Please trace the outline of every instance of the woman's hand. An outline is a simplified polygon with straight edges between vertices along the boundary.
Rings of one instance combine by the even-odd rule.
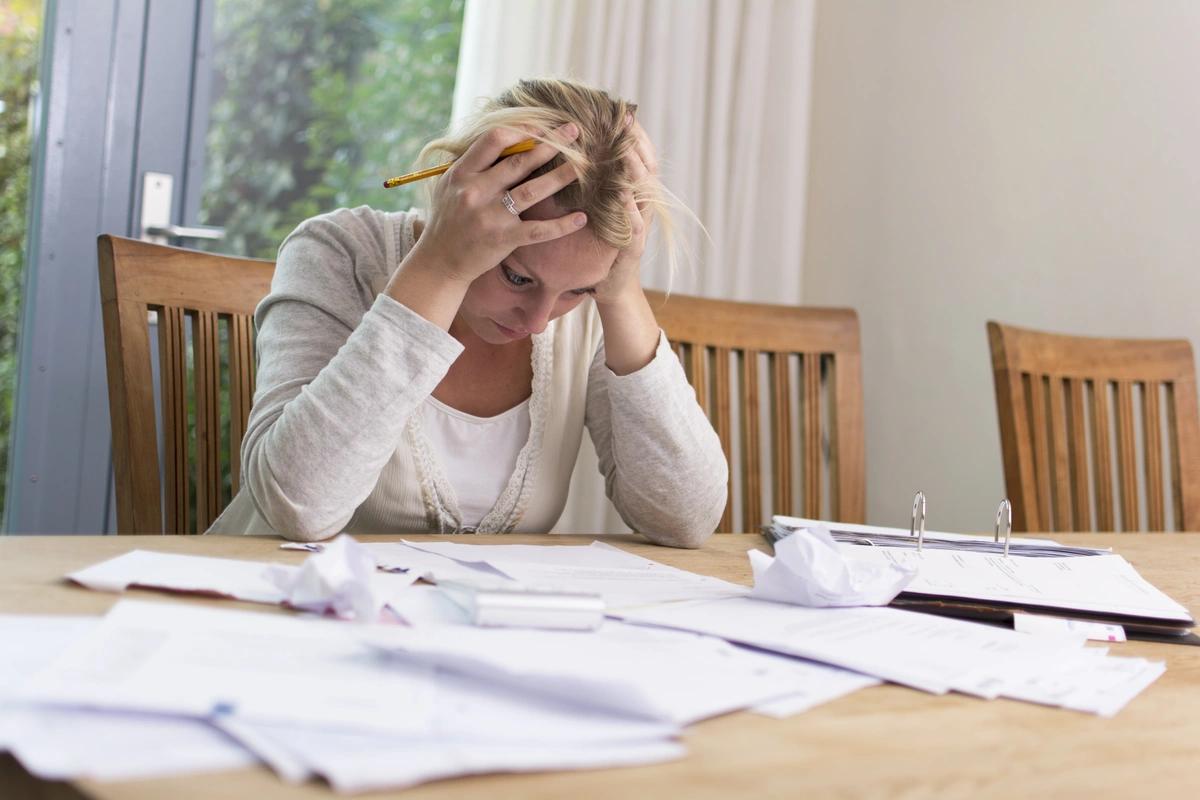
[[[631,195],[626,203],[633,230],[633,239],[629,246],[620,251],[607,277],[595,287],[594,296],[604,332],[606,363],[610,370],[617,375],[626,375],[641,369],[653,360],[659,340],[660,330],[641,286],[640,265],[650,221],[648,210],[638,206]],[[630,176],[635,183],[657,179],[658,167],[654,149],[646,133],[634,119],[630,121],[636,140],[635,148],[626,157]]]
[[[641,295],[640,266],[650,222],[648,211],[636,204],[631,196],[626,198],[626,205],[632,225],[633,239],[630,245],[620,251],[606,279],[596,286],[594,298],[600,306]],[[631,128],[636,140],[635,148],[625,158],[631,180],[635,183],[641,183],[649,179],[657,180],[658,166],[654,148],[648,136],[636,120],[631,120]]]
[[[478,138],[443,176],[434,189],[429,217],[414,253],[419,250],[421,259],[435,266],[448,279],[467,284],[498,264],[516,248],[559,238],[576,231],[586,224],[586,214],[576,211],[551,220],[524,221],[517,215],[576,180],[574,168],[567,163],[535,179],[525,180],[527,175],[559,154],[556,149],[544,143],[527,152],[509,156],[497,162],[504,149],[527,138],[521,131],[496,129]],[[550,135],[565,144],[579,136],[575,123],[567,123]],[[505,203],[506,192],[512,198],[512,211]]]

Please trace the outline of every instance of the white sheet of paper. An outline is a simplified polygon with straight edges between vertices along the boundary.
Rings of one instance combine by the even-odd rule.
[[[1116,554],[1065,558],[1019,558],[966,552],[926,550],[922,553],[892,548],[873,548],[842,544],[849,557],[877,564],[898,564],[916,567],[919,573],[906,588],[906,592],[1006,602],[1100,613],[1107,613],[1186,621],[1192,619],[1187,609],[1163,593],[1139,575],[1124,558]]]
[[[1069,659],[1026,680],[1019,685],[1007,687],[1003,696],[1111,718],[1165,672],[1165,663],[1145,659],[1106,655],[1085,649],[1083,654],[1094,653],[1090,658],[1084,655],[1074,659]]]
[[[135,550],[69,574],[68,578],[88,588],[102,591],[121,592],[132,586],[183,592],[211,594],[258,603],[276,604],[284,601],[284,593],[264,576],[265,563],[240,560]],[[280,570],[295,572],[298,568],[279,565]]]
[[[435,666],[483,679],[513,691],[531,693],[613,713],[685,724],[802,690],[811,676],[791,670],[787,661],[735,647],[717,638],[639,627],[608,621],[596,632],[587,632],[445,627],[436,631],[374,628],[363,636],[371,645],[407,661]]]
[[[623,608],[666,602],[745,595],[748,590],[744,587],[714,578],[671,567],[600,542],[594,542],[587,546],[557,545],[476,545],[451,542],[409,543],[414,548],[454,560],[463,565],[488,566],[525,586],[540,589],[592,593],[602,596],[608,609]]]
[[[200,720],[37,706],[12,701],[20,686],[59,657],[76,640],[100,624],[100,617],[0,615],[0,744],[0,751],[10,749],[30,773],[47,780],[83,778],[122,780],[240,768],[258,760],[244,748]]]
[[[760,599],[809,607],[883,606],[891,602],[916,574],[916,568],[890,564],[877,564],[846,557],[824,526],[802,529],[774,544],[775,557],[752,549],[748,553],[754,577],[754,586],[748,596]]]
[[[319,564],[309,565],[315,555],[306,560],[303,567],[261,562],[135,550],[70,574],[68,578],[86,587],[101,591],[120,592],[132,586],[174,592],[204,594],[272,605],[288,602],[309,610],[336,610],[351,603],[350,597],[371,598],[390,605],[420,576],[405,574],[371,573],[370,592],[354,593],[347,562],[338,560],[323,548],[324,568]],[[337,584],[338,592],[323,588]],[[340,565],[340,569],[330,570],[333,565]]]
[[[348,727],[409,734],[429,731],[432,682],[427,670],[400,669],[377,658],[357,640],[362,625],[323,619],[207,608],[188,604],[123,601],[116,604],[100,624],[74,643],[21,690],[26,700],[51,704],[205,717],[219,709],[232,710],[247,719]]]
[[[681,758],[686,752],[682,744],[666,739],[580,744],[568,742],[530,744],[503,740],[466,740],[438,735],[411,738],[258,723],[253,725],[253,739],[259,744],[290,755],[296,762],[321,775],[339,792],[349,793],[402,788],[437,779],[492,772],[523,772],[602,768],[656,763]]]
[[[431,741],[441,742],[449,751],[494,748],[498,745],[520,746],[538,751],[566,747],[572,749],[667,742],[681,734],[679,725],[633,718],[581,707],[578,703],[511,690],[489,678],[475,678],[438,671],[434,679],[432,730],[418,737],[371,733],[365,736],[293,725],[277,726],[245,721],[234,715],[221,715],[214,723],[257,754],[287,781],[297,782],[332,767],[334,773],[349,775],[353,765],[366,761],[371,772],[383,775],[391,762],[396,771],[387,773],[396,786],[426,779],[424,772],[399,755],[415,749],[423,753]],[[553,768],[553,761],[546,761],[541,768]]]
[[[402,542],[372,543],[363,544],[374,557],[378,566],[382,569],[429,580],[454,580],[483,585],[503,585],[513,583],[510,578],[485,564],[472,564],[430,551],[409,543]]]
[[[1013,630],[1034,635],[1071,637],[1094,641],[1117,642],[1127,641],[1124,629],[1121,625],[1055,617],[1036,614],[1013,613]]]
[[[934,693],[956,690],[978,693],[998,678],[988,667],[1021,657],[1050,659],[1078,647],[1078,643],[1058,640],[1041,640],[1011,631],[942,617],[877,607],[815,609],[743,598],[659,606],[621,614],[624,619],[634,622],[696,631],[761,648],[818,661]]]
[[[137,780],[181,774],[191,774],[244,768],[259,762],[255,755],[232,739],[201,720],[167,716],[38,707],[7,711],[17,734],[11,750],[28,771],[46,780],[89,778],[101,780]]]

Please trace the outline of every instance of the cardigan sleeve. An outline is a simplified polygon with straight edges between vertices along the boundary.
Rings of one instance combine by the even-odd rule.
[[[622,377],[607,368],[602,344],[594,356],[589,373],[585,421],[595,446],[609,497],[627,525],[658,544],[698,548],[718,525],[727,499],[728,465],[716,433],[696,401],[695,394],[665,336],[660,332],[659,345],[649,365]]]
[[[261,516],[278,532],[290,539],[315,540],[337,534],[372,491],[381,472],[399,444],[406,421],[443,378],[463,347],[449,334],[385,294],[376,296],[371,286],[380,271],[386,272],[384,233],[347,211],[307,220],[281,245],[271,292],[256,309],[258,363],[256,393],[241,451],[243,482]]]

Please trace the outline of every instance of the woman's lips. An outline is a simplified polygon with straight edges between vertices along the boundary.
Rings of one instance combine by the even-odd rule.
[[[502,334],[509,338],[515,339],[522,338],[528,335],[527,333],[512,329],[505,326],[500,323],[493,320],[493,323]]]

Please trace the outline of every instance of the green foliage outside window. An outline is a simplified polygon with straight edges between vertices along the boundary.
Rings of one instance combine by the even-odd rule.
[[[41,0],[0,0],[0,516],[3,516],[16,374],[21,292],[23,273],[31,149],[31,101],[36,85],[41,18]]]
[[[462,21],[463,0],[295,0],[267,3],[256,0],[218,0],[214,52],[215,64],[201,222],[226,227],[226,239],[210,246],[224,252],[273,259],[281,240],[303,219],[342,206],[371,205],[385,210],[419,205],[421,186],[382,190],[382,178],[408,171],[424,143],[443,132],[450,116]]]

